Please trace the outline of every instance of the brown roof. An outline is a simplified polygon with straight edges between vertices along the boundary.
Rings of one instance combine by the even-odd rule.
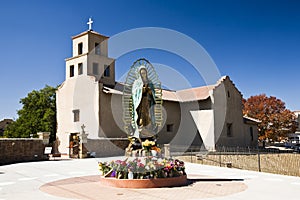
[[[182,90],[174,91],[166,90],[162,90],[163,92],[163,96],[162,94],[163,100],[182,102],[185,102],[201,100],[207,99],[210,96],[209,91],[215,88],[215,85],[210,85],[208,86],[204,86],[195,88],[191,88]]]
[[[176,94],[176,91],[164,90],[163,88],[162,92],[162,96],[163,100],[174,101],[178,102],[176,101],[178,101],[178,98]]]
[[[221,84],[225,79],[229,79],[229,77],[227,76],[223,76],[218,80],[216,84],[198,87],[174,91],[163,90],[163,100],[175,101],[182,102],[188,102],[193,101],[204,100],[210,97],[210,91],[211,91]]]
[[[210,91],[212,90],[222,83],[227,77],[228,76],[223,76],[218,80],[216,84],[212,85],[204,86],[193,88],[186,89],[175,91],[163,89],[162,92],[162,96],[163,100],[181,102],[188,102],[193,101],[204,100],[210,97]],[[122,95],[123,93],[122,87],[123,83],[118,83],[119,87],[115,87],[114,89],[107,87],[103,87],[103,92]]]
[[[184,102],[192,101],[203,100],[208,99],[210,95],[210,91],[214,89],[216,85],[207,85],[209,86],[205,86],[194,88],[186,89],[177,91],[176,93],[178,97],[179,101]]]
[[[206,99],[210,96],[209,91],[215,88],[214,84],[209,86],[206,86],[188,89],[176,91],[172,91],[163,89],[162,92],[162,94],[163,100],[180,102],[184,102],[202,100]],[[123,91],[119,90],[116,88],[113,89],[108,87],[104,87],[103,90],[103,92],[107,93],[123,95]]]

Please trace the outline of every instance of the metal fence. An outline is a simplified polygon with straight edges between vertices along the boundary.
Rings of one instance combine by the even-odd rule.
[[[287,175],[296,176],[300,176],[300,154],[294,152],[290,150],[268,149],[264,148],[253,148],[231,147],[217,147],[215,151],[207,151],[198,147],[192,147],[186,148],[178,146],[171,146],[171,156],[179,158],[185,161],[194,163],[217,166],[224,167],[230,167],[240,169],[271,173]]]

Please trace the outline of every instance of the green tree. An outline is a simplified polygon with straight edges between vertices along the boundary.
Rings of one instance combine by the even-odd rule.
[[[262,122],[258,124],[259,132],[259,138],[264,139],[268,138],[273,140],[278,141],[282,139],[287,136],[287,133],[291,133],[295,132],[296,126],[295,120],[296,120],[294,113],[287,109],[284,102],[277,98],[272,96],[268,97],[264,94],[260,94],[262,95],[252,96],[246,100],[243,101],[244,108],[243,110],[243,114],[260,120]]]
[[[18,119],[7,127],[4,133],[4,137],[17,138],[29,138],[31,134],[33,137],[37,137],[37,132],[50,132],[50,142],[55,141],[56,127],[56,88],[46,85],[45,88],[38,91],[34,90],[32,92],[28,93],[27,97],[21,99],[20,102],[23,106],[18,112]]]

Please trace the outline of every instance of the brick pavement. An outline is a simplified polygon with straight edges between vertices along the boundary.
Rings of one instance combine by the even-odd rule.
[[[118,159],[123,159],[123,157],[112,157],[108,158],[84,159],[78,159],[47,161],[37,162],[22,163],[0,166],[0,200],[21,200],[25,199],[36,200],[57,200],[80,199],[137,199],[141,197],[144,199],[167,199],[176,200],[191,199],[228,200],[251,200],[255,199],[274,200],[280,200],[284,199],[295,200],[299,200],[300,192],[300,178],[296,177],[279,175],[227,168],[202,165],[190,163],[186,163],[186,171],[189,179],[194,179],[195,183],[183,187],[144,189],[129,189],[115,188],[101,185],[99,181],[98,161],[108,161]]]
[[[117,199],[132,200],[138,197],[146,200],[161,199],[196,199],[210,198],[231,195],[246,190],[247,188],[246,184],[244,184],[242,180],[236,181],[223,179],[221,182],[219,179],[214,179],[211,177],[206,177],[194,175],[195,176],[189,176],[189,185],[181,187],[162,188],[140,189],[116,188],[103,185],[100,182],[100,176],[87,176],[70,178],[52,182],[43,185],[40,189],[42,191],[55,196],[74,199],[87,199],[91,200],[102,199]]]

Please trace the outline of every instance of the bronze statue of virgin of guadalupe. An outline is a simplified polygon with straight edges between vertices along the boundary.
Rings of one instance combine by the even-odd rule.
[[[130,138],[134,138],[141,141],[146,139],[155,140],[159,128],[162,124],[162,111],[161,107],[162,103],[162,99],[161,84],[155,71],[153,67],[147,60],[143,59],[139,59],[134,63],[129,72],[126,81],[123,93],[123,102],[124,116],[125,128],[127,131]]]
[[[133,114],[135,124],[134,125],[136,129],[135,131],[141,131],[143,130],[154,131],[155,127],[154,105],[155,103],[155,91],[152,83],[148,78],[147,73],[147,69],[143,66],[142,65],[139,69],[139,73],[140,77],[133,83],[132,91],[133,109],[135,111]],[[147,137],[147,134],[143,135]]]

